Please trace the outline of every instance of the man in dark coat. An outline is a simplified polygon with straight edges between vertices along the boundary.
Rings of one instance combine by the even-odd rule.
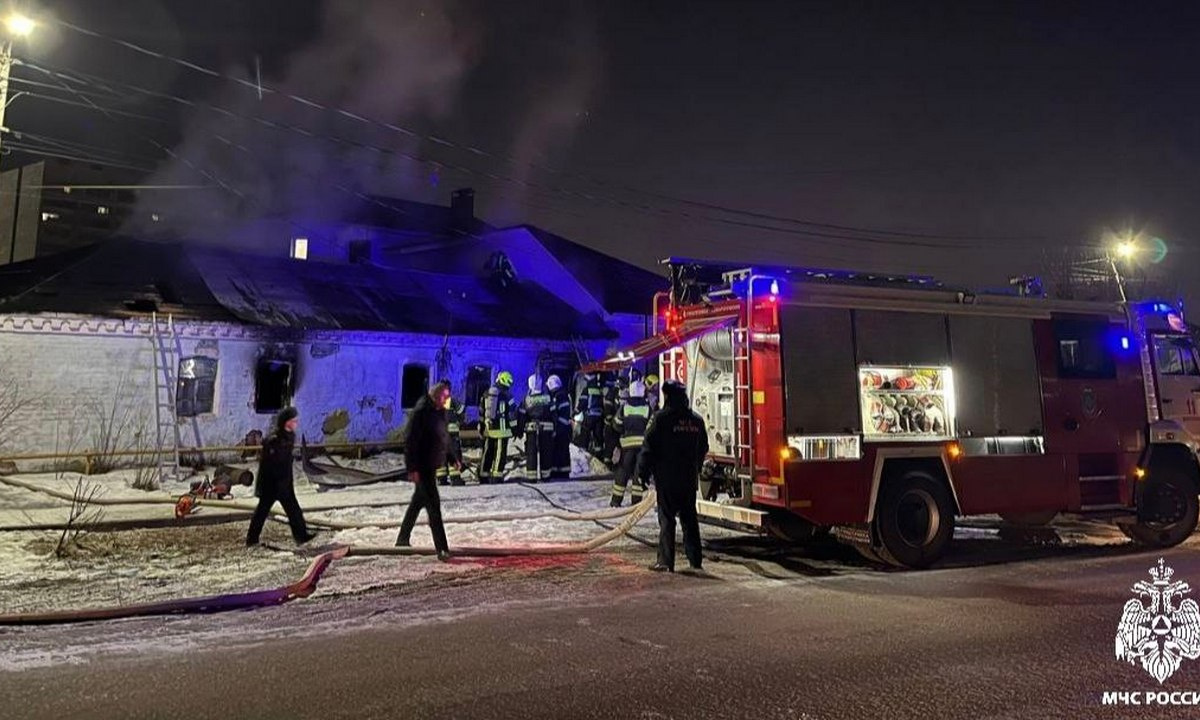
[[[295,442],[295,431],[298,425],[299,413],[295,408],[288,407],[278,413],[273,431],[263,442],[261,457],[255,484],[255,494],[260,499],[252,517],[246,540],[247,546],[258,545],[264,524],[277,500],[286,512],[293,537],[297,544],[305,544],[317,535],[309,533],[301,508],[295,496],[293,470],[293,453]]]
[[[450,389],[445,383],[437,383],[420,402],[409,417],[405,435],[405,460],[409,480],[416,485],[401,526],[395,545],[399,547],[411,546],[411,533],[421,510],[427,509],[430,528],[439,560],[449,560],[449,549],[441,514],[440,499],[436,477],[437,469],[445,464],[451,446],[447,426],[446,407],[450,400]]]
[[[702,419],[690,409],[685,387],[677,381],[669,381],[663,385],[664,408],[654,415],[646,432],[638,464],[638,474],[644,486],[652,476],[658,495],[659,542],[657,562],[650,568],[655,571],[674,571],[676,516],[682,526],[686,555],[693,570],[701,570],[702,558],[698,519],[695,508],[700,470],[708,452],[708,433]]]

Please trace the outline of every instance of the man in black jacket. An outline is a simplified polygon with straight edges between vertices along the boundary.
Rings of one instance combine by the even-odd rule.
[[[395,545],[399,547],[411,546],[411,533],[421,509],[427,509],[430,527],[439,560],[449,560],[449,549],[441,514],[440,499],[436,478],[437,469],[445,464],[450,447],[450,440],[447,428],[446,408],[451,396],[449,386],[438,382],[420,402],[409,417],[405,437],[405,460],[409,480],[416,485],[401,526]]]
[[[708,451],[708,433],[702,419],[690,409],[685,387],[677,381],[669,381],[663,385],[664,409],[654,415],[644,438],[638,465],[638,474],[644,486],[652,475],[658,495],[658,516],[660,527],[657,562],[650,568],[655,571],[674,571],[676,515],[682,527],[686,555],[693,571],[702,568],[702,555],[698,521],[695,508],[700,470]]]
[[[265,522],[275,502],[279,502],[285,510],[294,539],[297,544],[305,544],[316,536],[309,533],[301,508],[295,496],[293,470],[293,452],[299,415],[297,409],[289,407],[281,411],[276,418],[274,430],[263,442],[260,462],[255,484],[255,494],[260,499],[252,517],[246,540],[246,546],[257,545]]]

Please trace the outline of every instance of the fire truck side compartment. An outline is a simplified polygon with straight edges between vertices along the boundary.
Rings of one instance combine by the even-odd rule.
[[[957,399],[958,433],[963,437],[1041,435],[1042,429],[1041,393],[1033,339],[1032,321],[1028,319],[980,316],[951,316],[950,321],[954,376]]]
[[[783,360],[783,384],[786,401],[785,427],[789,433],[824,434],[856,432],[861,429],[856,375],[854,371],[854,348],[850,310],[787,306],[781,312],[781,340]]]

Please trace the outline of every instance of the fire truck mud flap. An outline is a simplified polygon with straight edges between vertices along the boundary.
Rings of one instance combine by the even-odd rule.
[[[873,563],[884,564],[884,560],[880,556],[876,549],[876,545],[873,541],[870,526],[866,524],[856,524],[852,525],[835,526],[832,531],[832,535],[839,541],[854,548],[865,559]]]

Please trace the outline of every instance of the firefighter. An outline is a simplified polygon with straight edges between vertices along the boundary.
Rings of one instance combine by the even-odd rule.
[[[550,479],[569,479],[571,470],[571,455],[570,450],[572,431],[572,417],[570,400],[560,378],[556,375],[551,375],[545,383],[551,398],[551,415],[554,421],[553,447]]]
[[[615,469],[615,458],[619,445],[619,432],[616,422],[616,417],[621,389],[618,384],[618,378],[612,373],[606,373],[602,385],[602,438],[601,459],[610,471]]]
[[[465,418],[465,407],[463,403],[451,395],[448,399],[445,407],[449,440],[446,461],[436,472],[438,484],[460,486],[465,485],[462,475],[462,469],[463,461],[461,439],[461,426]],[[439,382],[445,385],[447,389],[452,389],[451,381],[444,379]]]
[[[658,495],[659,542],[657,562],[649,569],[658,572],[673,572],[675,561],[675,536],[676,516],[682,526],[685,552],[692,570],[702,570],[702,556],[698,520],[695,507],[700,471],[708,451],[708,433],[702,419],[690,409],[685,387],[677,381],[669,381],[663,385],[664,408],[653,416],[646,433],[638,463],[638,475],[644,485],[652,476]]]
[[[548,479],[552,468],[552,459],[555,424],[553,418],[553,410],[551,396],[544,391],[541,377],[535,373],[528,378],[528,392],[521,406],[519,414],[521,425],[524,429],[525,457],[525,477],[527,481],[536,482]]]
[[[603,444],[603,388],[599,376],[595,373],[587,373],[584,377],[583,385],[578,396],[576,406],[576,412],[582,427],[581,447],[594,456],[600,456]]]
[[[513,375],[507,371],[500,371],[492,387],[487,391],[481,404],[483,408],[484,452],[478,475],[481,484],[487,484],[503,482],[507,456],[508,442],[512,435],[512,410],[511,389],[513,382]]]
[[[634,380],[631,384],[618,408],[617,421],[621,434],[619,442],[621,453],[619,470],[614,484],[610,503],[611,507],[621,507],[626,488],[632,480],[631,497],[631,504],[636,505],[641,502],[646,487],[637,474],[637,464],[650,416],[649,407],[646,402],[644,384],[639,380]]]
[[[658,375],[653,373],[646,376],[645,380],[646,392],[646,399],[652,415],[660,409],[660,394],[659,379]]]

